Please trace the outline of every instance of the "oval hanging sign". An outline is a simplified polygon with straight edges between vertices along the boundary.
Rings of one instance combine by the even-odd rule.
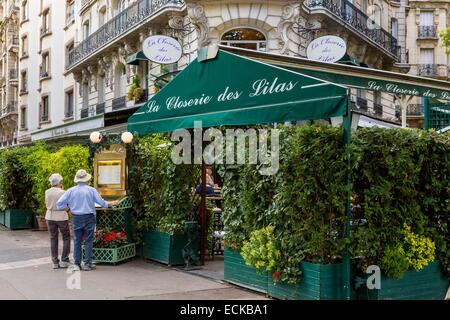
[[[162,64],[171,64],[179,61],[182,55],[182,47],[180,43],[175,39],[167,36],[159,35],[155,35],[157,36],[152,36],[144,40],[143,45],[143,52],[146,57],[150,60],[157,63]]]
[[[313,60],[324,62],[328,62],[332,63],[338,61],[345,56],[347,49],[346,41],[339,37],[335,36],[324,36],[318,38],[314,40],[308,45],[307,52],[307,58]]]

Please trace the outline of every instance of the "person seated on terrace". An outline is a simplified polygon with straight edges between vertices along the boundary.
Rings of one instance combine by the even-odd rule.
[[[218,188],[218,185],[214,183],[213,177],[213,173],[211,168],[209,166],[206,170],[206,195],[210,196],[216,194],[215,189],[216,188]],[[197,185],[195,189],[195,194],[201,194],[201,189],[202,187],[201,183]]]

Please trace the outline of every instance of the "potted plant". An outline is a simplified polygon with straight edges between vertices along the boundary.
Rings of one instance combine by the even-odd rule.
[[[47,231],[48,229],[48,228],[45,217],[45,211],[42,211],[38,209],[37,212],[36,218],[38,226],[38,230],[41,231]]]
[[[134,75],[131,82],[127,96],[129,101],[135,101],[135,103],[138,103],[142,101],[144,91],[141,87],[140,82],[140,78],[138,75]]]
[[[125,232],[109,227],[99,227],[96,232],[94,238],[92,256],[92,260],[96,262],[117,264],[116,263],[132,258],[136,255],[135,243],[129,243]],[[85,248],[83,245],[83,258],[85,254]]]

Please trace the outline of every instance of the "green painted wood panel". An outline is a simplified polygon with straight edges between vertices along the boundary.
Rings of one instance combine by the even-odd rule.
[[[342,264],[334,264],[326,265],[303,262],[300,266],[302,273],[302,277],[298,284],[275,283],[275,285],[270,276],[268,280],[268,294],[272,297],[285,300],[342,300],[344,297],[343,293],[342,270]]]
[[[225,249],[224,254],[224,279],[229,282],[240,286],[260,292],[264,293],[268,293],[268,272],[261,273],[257,273],[256,268],[246,265],[244,260],[238,251],[231,250],[229,249]]]
[[[32,228],[32,217],[33,215],[31,210],[17,209],[6,209],[4,213],[4,225],[11,230],[28,229]]]
[[[0,211],[0,224],[3,225],[5,224],[5,213],[4,211]]]
[[[170,265],[184,265],[185,263],[183,256],[183,248],[188,242],[188,237],[185,235],[177,235],[179,234],[172,235],[167,233],[155,231],[151,231],[143,233],[143,248],[142,252],[144,258],[153,260]]]
[[[411,270],[407,272],[399,279],[394,279],[383,276],[381,278],[381,289],[377,290],[369,290],[365,287],[358,290],[358,299],[365,300],[442,300],[445,298],[449,285],[449,281],[442,273],[439,261],[434,261],[422,270],[418,271]]]

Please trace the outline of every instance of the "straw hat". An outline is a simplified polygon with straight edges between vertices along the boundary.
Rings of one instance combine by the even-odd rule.
[[[82,170],[78,170],[75,176],[74,181],[76,183],[84,182],[88,182],[92,177],[90,174],[85,171],[86,170],[80,169]]]

